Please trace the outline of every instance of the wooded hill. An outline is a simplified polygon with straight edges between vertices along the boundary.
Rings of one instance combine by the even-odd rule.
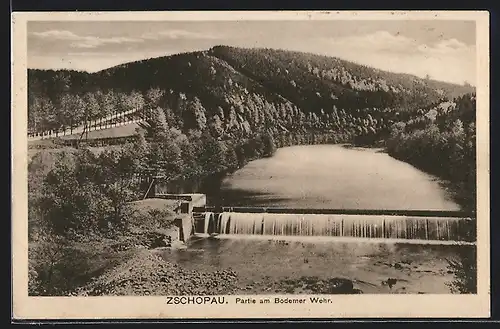
[[[408,112],[426,110],[447,99],[474,92],[474,88],[415,77],[410,75],[386,72],[335,58],[298,52],[268,49],[247,49],[222,46],[217,46],[205,51],[180,54],[128,63],[93,73],[71,71],[28,70],[29,116],[29,129],[33,131],[56,130],[80,123],[86,119],[94,119],[136,108],[153,110],[160,108],[164,110],[169,125],[184,131],[209,129],[213,136],[219,138],[245,137],[262,130],[275,130],[290,131],[318,129],[336,131],[340,141],[362,135],[371,135],[370,140],[375,140],[388,133],[389,125]]]

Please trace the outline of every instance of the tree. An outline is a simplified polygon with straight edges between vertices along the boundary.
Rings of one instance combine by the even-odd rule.
[[[76,194],[79,189],[79,185],[75,175],[75,165],[68,153],[63,152],[59,157],[54,167],[47,175],[44,184],[44,188],[47,193],[40,201],[40,208],[44,219],[51,230],[57,234],[64,235],[69,234],[72,229],[76,229],[79,224],[78,211],[77,207],[82,205],[76,202]]]
[[[84,117],[88,118],[88,120],[96,121],[99,116],[100,116],[101,112],[100,106],[95,94],[95,93],[91,92],[87,92],[83,95],[82,99],[84,107]]]
[[[87,110],[86,105],[83,99],[77,94],[70,95],[69,103],[66,103],[66,106],[64,110],[64,116],[70,127],[72,127],[83,121],[88,126],[88,122],[92,113]],[[91,109],[92,111],[96,109]]]
[[[114,91],[111,89],[104,93],[99,93],[97,98],[100,105],[101,111],[101,118],[100,125],[101,127],[103,123],[103,119],[108,116],[110,116],[116,112],[117,96],[116,96]],[[110,125],[107,123],[105,123],[105,127],[106,126]]]
[[[201,131],[205,130],[207,123],[206,115],[206,111],[198,97],[193,97],[195,98],[188,102],[187,109],[184,116],[184,125],[186,130],[192,129],[196,129]]]
[[[139,164],[140,163],[144,160],[143,159],[149,151],[148,150],[149,145],[148,144],[146,140],[144,135],[144,131],[140,128],[136,128],[136,134],[137,138],[136,139],[132,145],[131,150],[136,156],[136,158],[140,160]]]
[[[195,136],[191,136],[188,138],[183,138],[178,140],[178,144],[181,149],[183,162],[183,167],[181,178],[188,180],[194,178],[199,178],[202,172],[203,172],[202,163],[199,158],[202,151],[201,142],[201,138]]]
[[[146,104],[149,108],[153,109],[159,106],[161,106],[161,101],[165,93],[164,91],[157,87],[151,87],[151,88],[147,90],[145,100]]]
[[[99,188],[105,198],[109,209],[107,212],[107,222],[103,225],[102,229],[106,230],[111,228],[118,229],[124,228],[126,223],[123,221],[125,218],[124,214],[127,209],[127,202],[133,200],[137,195],[130,183],[130,182],[137,170],[137,166],[136,155],[132,153],[130,149],[126,149],[105,151],[100,154],[98,160],[99,167],[101,168],[101,174],[106,178],[99,183]]]
[[[238,168],[238,158],[235,149],[233,145],[227,145],[225,146],[224,155],[224,161],[225,165],[228,170],[233,170],[237,168]]]
[[[71,90],[71,79],[67,72],[63,71],[56,71],[54,75],[51,78],[51,82],[50,86],[51,86],[54,93],[55,94],[60,94],[68,92]]]
[[[238,126],[238,123],[236,114],[235,110],[233,106],[232,105],[229,111],[229,114],[226,120],[226,126],[228,130],[231,130]]]
[[[158,107],[153,111],[149,120],[147,121],[149,125],[148,132],[148,137],[152,138],[155,141],[160,142],[164,142],[165,138],[166,138],[168,129],[168,125],[164,111]]]
[[[262,139],[263,143],[263,155],[267,157],[270,157],[274,155],[276,151],[276,144],[272,135],[268,132],[265,132]]]
[[[81,149],[74,154],[62,152],[54,167],[47,175],[44,182],[44,188],[46,192],[40,199],[40,207],[44,220],[51,232],[71,239],[83,235],[117,233],[124,225],[128,208],[126,203],[134,198],[135,190],[129,183],[137,170],[137,162],[134,153],[127,149],[116,151],[105,151],[97,157],[87,149]]]
[[[224,132],[223,123],[221,119],[218,114],[215,114],[215,115],[211,117],[211,119],[208,124],[211,134],[216,138],[220,138],[223,134]]]
[[[184,163],[182,155],[182,151],[181,147],[171,131],[169,131],[169,136],[167,141],[162,147],[163,167],[162,167],[165,171],[168,180],[173,180],[178,179],[181,175]]]
[[[37,103],[37,110],[39,113],[40,121],[39,119],[40,125],[40,131],[47,132],[54,129],[58,126],[56,113],[55,108],[50,98],[43,96],[39,96]]]
[[[140,92],[134,90],[130,94],[126,95],[125,93],[121,99],[120,106],[121,104],[122,109],[124,112],[131,111],[142,111],[146,103],[143,96]],[[157,100],[155,99],[155,101],[159,101]]]
[[[226,171],[225,160],[225,149],[222,143],[218,141],[209,134],[205,133],[202,138],[201,153],[199,157],[199,161],[204,169],[205,173],[209,175],[218,173]]]
[[[39,132],[38,131],[42,116],[41,115],[42,108],[41,110],[41,103],[39,100],[40,94],[36,93],[29,89],[28,92],[28,130],[33,133]]]

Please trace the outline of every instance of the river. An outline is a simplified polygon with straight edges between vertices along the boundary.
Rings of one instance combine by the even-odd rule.
[[[209,270],[231,268],[239,274],[241,293],[312,293],[321,291],[320,287],[333,278],[344,278],[353,282],[353,287],[364,293],[450,293],[448,284],[455,278],[446,261],[457,256],[459,251],[473,251],[474,247],[468,246],[423,245],[362,241],[348,242],[314,238],[250,236],[220,236],[216,238],[195,238],[186,250],[169,250],[164,253],[164,258],[192,269]],[[208,195],[209,204],[289,207],[300,208],[381,209],[460,210],[437,179],[376,149],[351,148],[339,145],[316,145],[312,146],[293,146],[279,149],[273,157],[256,160],[223,179],[220,189]]]
[[[309,145],[307,146],[295,146],[278,149],[273,157],[256,160],[249,163],[243,168],[228,176],[222,181],[220,192],[209,196],[209,202],[226,205],[269,206],[304,208],[371,209],[412,209],[435,210],[460,210],[459,205],[452,201],[451,197],[441,186],[438,180],[408,164],[395,159],[378,149],[354,148],[338,145]]]

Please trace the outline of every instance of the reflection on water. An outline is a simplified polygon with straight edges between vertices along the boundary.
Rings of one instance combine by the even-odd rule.
[[[459,210],[459,207],[441,187],[436,179],[408,164],[393,158],[386,154],[369,149],[350,149],[337,145],[309,145],[280,148],[273,157],[256,160],[249,163],[244,167],[224,179],[219,191],[206,191],[210,205],[255,206],[268,206],[304,208],[371,209],[413,209],[436,210]]]
[[[229,236],[225,238],[206,238],[194,239],[187,250],[166,250],[163,255],[166,260],[182,264],[185,268],[210,271],[231,268],[237,272],[243,292],[254,293],[274,292],[280,281],[305,277],[315,277],[325,280],[332,278],[346,278],[353,281],[355,287],[365,293],[451,293],[446,283],[453,280],[453,274],[448,271],[446,259],[454,256],[459,248],[473,248],[469,246],[421,245],[362,242],[343,242],[300,240],[247,239],[242,237]],[[397,283],[390,287],[387,284],[388,279],[396,279]]]

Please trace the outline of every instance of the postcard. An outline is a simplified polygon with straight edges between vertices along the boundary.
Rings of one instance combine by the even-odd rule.
[[[136,12],[18,12],[12,14],[12,178],[13,311],[16,319],[90,319],[411,318],[478,318],[490,315],[489,181],[489,13],[485,11],[219,11]]]

